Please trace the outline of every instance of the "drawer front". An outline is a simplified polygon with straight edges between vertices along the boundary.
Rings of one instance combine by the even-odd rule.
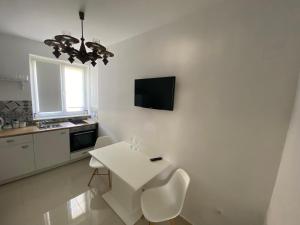
[[[0,138],[0,144],[1,146],[6,145],[16,145],[29,142],[33,142],[33,135],[29,134],[31,135],[25,135],[15,136],[4,138]]]
[[[88,152],[94,149],[95,148],[86,148],[88,149],[79,150],[81,151],[72,152],[71,155],[71,160],[81,158],[88,157],[90,156]]]
[[[34,147],[36,167],[37,169],[41,169],[53,166],[70,160],[70,153],[69,130],[67,129],[45,132],[34,134]]]

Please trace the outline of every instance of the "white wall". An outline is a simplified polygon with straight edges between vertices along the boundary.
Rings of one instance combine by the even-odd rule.
[[[300,188],[300,123],[300,79],[298,85],[298,90],[295,104],[292,117],[290,124],[280,166],[276,183],[273,193],[267,216],[266,221],[266,225],[298,225],[300,220],[300,196],[299,192]]]
[[[29,76],[29,54],[34,54],[44,56],[52,57],[51,49],[43,43],[23,38],[5,34],[0,34],[0,51],[1,49],[0,58],[0,76],[14,76],[18,75]],[[29,82],[25,87],[23,91],[19,83],[17,83],[4,81],[0,81],[0,100],[31,100],[30,87]]]
[[[111,46],[115,56],[106,67],[101,66],[99,83],[100,95],[99,108],[101,132],[111,135],[118,140],[128,140],[134,135],[141,141],[145,151],[152,154],[161,153],[175,165],[186,169],[191,176],[191,184],[184,209],[183,215],[195,225],[259,225],[263,223],[275,181],[291,113],[299,68],[300,50],[299,1],[255,1],[227,1],[199,11],[178,21]],[[161,111],[134,107],[134,78],[165,76],[176,75],[175,111]],[[218,209],[224,214],[219,216]]]

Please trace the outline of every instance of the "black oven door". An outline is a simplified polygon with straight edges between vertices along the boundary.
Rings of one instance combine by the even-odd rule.
[[[97,130],[95,129],[91,130],[81,131],[78,132],[72,133],[70,135],[70,140],[71,152],[73,152],[82,149],[92,147],[95,145],[97,138]]]

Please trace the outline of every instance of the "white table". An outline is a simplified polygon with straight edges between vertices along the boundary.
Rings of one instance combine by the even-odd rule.
[[[142,191],[142,187],[153,178],[167,168],[170,164],[165,160],[153,162],[150,161],[147,155],[141,152],[132,150],[127,142],[119,142],[108,146],[93,150],[89,152],[92,156],[104,165],[111,170],[112,178],[112,189],[103,195],[103,198],[120,217],[126,225],[134,225],[142,215],[140,204],[140,196]]]

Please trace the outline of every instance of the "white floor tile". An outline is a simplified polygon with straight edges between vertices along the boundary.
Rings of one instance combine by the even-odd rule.
[[[99,176],[95,176],[90,187],[86,186],[93,171],[88,166],[89,159],[85,159],[72,164],[57,168],[47,172],[33,176],[8,184],[0,186],[0,224],[3,225],[124,225],[121,220],[106,203],[102,198],[102,194],[108,190],[108,182],[106,177]],[[136,225],[146,225],[149,223],[142,218]],[[188,224],[178,217],[177,225],[186,225]],[[167,223],[159,223],[162,225]]]

